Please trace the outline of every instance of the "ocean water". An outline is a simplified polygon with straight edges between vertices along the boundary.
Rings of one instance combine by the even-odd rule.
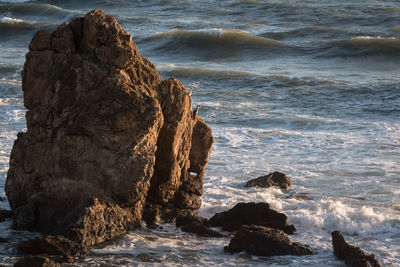
[[[29,43],[35,31],[41,28],[51,30],[59,24],[99,7],[114,16],[132,35],[141,53],[154,63],[164,78],[177,77],[191,90],[194,105],[199,107],[199,114],[212,128],[215,140],[205,178],[203,201],[199,214],[207,218],[240,202],[268,202],[277,210],[285,213],[298,229],[292,240],[316,247],[318,254],[310,256],[255,257],[244,253],[233,255],[223,253],[223,247],[229,243],[229,239],[200,238],[177,230],[174,225],[165,224],[161,230],[138,229],[121,238],[95,247],[89,257],[72,266],[208,266],[345,266],[333,256],[330,233],[335,230],[341,231],[347,240],[376,255],[383,266],[400,266],[400,5],[398,1],[352,0],[244,1],[176,0],[19,1],[0,1],[0,196],[5,198],[4,188],[10,152],[17,132],[26,130],[20,75]],[[281,171],[291,177],[293,186],[289,190],[244,188],[245,181],[273,171]],[[13,244],[37,234],[10,230],[11,221],[0,223],[0,236],[10,238],[11,244],[0,244],[0,263],[11,264],[17,257]],[[0,203],[0,208],[9,208],[5,201]],[[301,199],[305,194],[310,200]]]

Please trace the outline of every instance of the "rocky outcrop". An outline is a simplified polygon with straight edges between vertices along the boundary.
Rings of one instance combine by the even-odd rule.
[[[244,225],[239,228],[232,238],[229,244],[224,251],[233,253],[242,251],[246,251],[248,253],[259,256],[269,256],[292,255],[310,255],[315,253],[315,249],[308,246],[293,242],[290,241],[288,237],[283,231],[276,229],[261,226],[249,225]]]
[[[207,219],[203,217],[197,216],[184,216],[176,218],[176,227],[181,227],[182,231],[190,233],[194,233],[202,237],[222,237],[224,236],[220,233],[209,228],[208,225]]]
[[[345,261],[348,266],[353,267],[379,267],[381,266],[376,259],[374,254],[367,254],[358,247],[347,243],[341,233],[335,230],[332,234],[332,243],[334,251],[335,256],[340,259]]]
[[[237,230],[240,226],[245,225],[255,225],[279,229],[283,231],[288,234],[293,234],[296,230],[295,225],[289,225],[288,217],[284,214],[271,209],[269,203],[256,203],[253,202],[249,203],[239,203],[229,210],[220,213],[216,213],[213,217],[209,219],[208,224],[212,227],[221,227],[222,230],[231,231]]]
[[[87,254],[87,250],[80,245],[62,236],[47,236],[45,237],[40,237],[32,240],[28,240],[22,243],[17,246],[17,251],[22,254],[40,255],[41,254],[56,256],[58,257],[58,261],[63,262],[74,262],[74,258],[81,258]]]
[[[290,187],[291,186],[291,182],[289,178],[283,173],[275,171],[275,172],[269,174],[265,176],[261,176],[255,179],[253,179],[247,182],[245,186],[248,187],[258,186],[259,187],[265,187],[265,188],[274,186],[282,189],[286,189]]]
[[[28,256],[24,258],[23,258],[15,263],[14,266],[15,267],[60,267],[61,265],[57,262],[44,256]]]
[[[124,233],[128,230],[138,227],[143,219],[150,223],[174,220],[177,215],[195,214],[200,206],[204,173],[213,140],[210,128],[203,121],[192,114],[192,103],[184,85],[175,79],[163,80],[152,63],[140,55],[131,37],[116,21],[114,17],[106,15],[100,10],[95,10],[82,17],[61,25],[52,33],[40,30],[36,33],[31,42],[22,74],[22,86],[24,93],[24,105],[29,110],[26,114],[27,132],[19,133],[12,149],[5,190],[14,214],[14,228],[39,231],[49,234],[61,234],[83,245],[93,245]]]

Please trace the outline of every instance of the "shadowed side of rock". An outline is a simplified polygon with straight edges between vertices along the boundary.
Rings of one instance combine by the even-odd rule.
[[[335,256],[340,259],[345,261],[348,266],[353,267],[379,267],[381,266],[376,259],[374,254],[367,254],[358,247],[347,243],[341,233],[335,230],[332,234],[332,243],[334,251]]]
[[[315,253],[315,249],[308,246],[293,242],[290,241],[288,237],[283,231],[276,229],[261,226],[251,225],[244,225],[237,230],[231,240],[228,246],[224,248],[226,252],[236,253],[241,251],[245,251],[251,254],[259,256],[268,256],[291,255],[310,255]]]
[[[100,10],[93,10],[83,17],[61,25],[52,34],[40,29],[33,37],[22,74],[22,86],[24,93],[24,105],[29,110],[26,114],[27,132],[19,134],[12,150],[5,188],[14,216],[14,228],[39,231],[49,234],[62,234],[84,245],[92,245],[117,236],[141,225],[143,214],[157,215],[168,214],[168,220],[173,220],[180,210],[190,210],[190,214],[197,211],[202,188],[202,172],[194,178],[190,178],[191,154],[193,149],[200,153],[201,163],[193,160],[194,164],[201,164],[203,171],[211,148],[212,137],[210,128],[204,123],[203,127],[210,135],[197,149],[192,146],[198,133],[196,126],[201,119],[192,117],[191,100],[183,84],[174,78],[163,81],[152,63],[140,55],[131,37],[117,22],[114,17],[106,15]],[[143,210],[154,203],[156,208],[154,213]],[[192,191],[196,191],[196,198],[192,197]]]
[[[243,225],[256,225],[273,228],[279,229],[283,231],[288,234],[292,234],[296,231],[296,227],[293,225],[289,225],[288,217],[284,214],[271,209],[269,203],[257,203],[251,202],[249,203],[239,203],[229,210],[220,213],[216,213],[208,222],[209,225],[213,227],[220,227],[224,230],[228,231],[232,231],[236,230]]]

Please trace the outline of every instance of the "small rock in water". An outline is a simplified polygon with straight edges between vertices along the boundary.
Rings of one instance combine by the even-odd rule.
[[[259,177],[255,179],[253,179],[247,182],[245,186],[250,187],[257,186],[266,188],[274,186],[278,187],[282,189],[286,189],[290,187],[291,186],[291,182],[289,178],[283,173],[275,171],[275,172],[268,174],[269,175]]]
[[[177,228],[182,226],[182,231],[197,234],[198,236],[207,237],[220,237],[224,236],[220,233],[213,230],[208,227],[208,223],[206,218],[198,216],[181,216],[176,219],[176,224]]]
[[[299,200],[313,200],[313,197],[308,195],[309,194],[304,193],[300,193],[298,194],[292,194],[286,197],[287,198],[293,198]]]
[[[345,261],[346,264],[351,267],[379,267],[381,266],[376,259],[374,254],[367,254],[358,247],[347,243],[344,238],[342,234],[338,231],[334,231],[332,234],[332,243],[334,251],[335,256],[340,259]]]
[[[208,221],[206,218],[199,216],[181,216],[176,218],[176,227],[180,227],[192,222],[198,222],[207,226],[208,225]]]
[[[282,231],[277,229],[253,225],[242,225],[232,238],[228,246],[224,247],[226,252],[236,253],[241,251],[245,251],[248,253],[259,256],[268,256],[291,255],[310,255],[315,253],[315,249],[309,246],[293,242],[291,242],[286,234]]]
[[[9,241],[7,239],[0,237],[0,243],[6,243]]]
[[[240,226],[245,225],[256,225],[274,228],[279,229],[283,231],[288,234],[292,234],[296,231],[296,227],[293,225],[289,225],[288,217],[284,214],[271,209],[269,203],[256,203],[253,202],[249,203],[239,203],[231,209],[220,213],[216,213],[208,222],[210,227],[222,227],[222,230],[231,231],[237,230]]]
[[[42,256],[28,256],[18,261],[14,264],[14,267],[60,267],[61,265],[59,263],[52,260],[46,257]]]

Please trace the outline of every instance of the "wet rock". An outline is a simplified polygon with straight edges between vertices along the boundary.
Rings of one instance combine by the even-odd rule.
[[[211,229],[205,225],[201,223],[196,221],[193,221],[186,224],[181,228],[183,232],[194,233],[198,235],[198,236],[205,237],[223,237],[223,235],[222,234]]]
[[[6,238],[0,237],[0,243],[7,243],[8,241]]]
[[[59,263],[48,258],[43,256],[28,256],[18,261],[14,264],[14,267],[60,267],[61,265]]]
[[[269,174],[265,176],[262,176],[252,180],[248,181],[245,186],[248,187],[258,186],[259,187],[265,187],[265,188],[274,186],[282,189],[286,189],[290,187],[291,186],[291,182],[289,178],[283,173],[275,171],[275,172]]]
[[[347,243],[341,233],[335,230],[332,234],[332,243],[334,251],[335,256],[340,259],[345,261],[348,266],[355,267],[379,267],[381,266],[376,259],[374,254],[367,254],[358,247]]]
[[[84,256],[87,254],[87,250],[83,247],[77,243],[63,236],[48,236],[44,237],[41,237],[20,243],[17,247],[18,252],[22,254],[27,254],[36,255],[45,254],[50,255],[59,256],[60,261],[67,262],[73,262],[73,258],[79,258]]]
[[[178,215],[195,215],[200,206],[204,173],[213,140],[210,128],[198,116],[193,116],[191,99],[184,85],[175,79],[163,80],[152,63],[140,55],[132,38],[117,22],[114,18],[97,9],[89,12],[86,16],[61,25],[52,33],[41,30],[37,32],[31,42],[22,74],[22,86],[24,93],[24,104],[28,111],[26,115],[27,132],[19,133],[11,154],[5,189],[11,207],[14,212],[14,228],[33,230],[49,234],[61,234],[83,245],[88,246],[113,238],[139,226],[144,218],[149,224],[174,220]]]
[[[288,217],[284,214],[271,209],[269,203],[257,203],[251,202],[249,203],[239,203],[234,207],[230,210],[215,214],[208,222],[211,227],[221,227],[222,230],[231,231],[237,230],[240,226],[245,225],[256,225],[274,228],[279,229],[283,231],[288,234],[293,234],[296,230],[295,225],[289,225]]]
[[[198,236],[207,237],[222,237],[223,235],[213,230],[208,227],[207,219],[203,217],[197,216],[182,216],[176,218],[176,227],[181,227],[182,231],[197,234]]]
[[[197,222],[203,224],[207,226],[208,225],[208,221],[206,218],[199,216],[180,216],[176,218],[176,227],[180,227],[191,222]]]
[[[0,209],[0,222],[4,221],[5,219],[12,218],[13,216],[13,212],[9,210]]]
[[[287,198],[293,198],[299,200],[313,200],[313,197],[309,195],[306,193],[301,193],[297,194],[292,194],[286,197]]]
[[[315,249],[309,246],[293,242],[291,242],[286,234],[282,231],[277,229],[253,225],[244,225],[239,228],[230,241],[229,246],[225,247],[225,251],[233,253],[244,251],[251,254],[259,256],[268,256],[291,255],[310,255],[315,253]]]

